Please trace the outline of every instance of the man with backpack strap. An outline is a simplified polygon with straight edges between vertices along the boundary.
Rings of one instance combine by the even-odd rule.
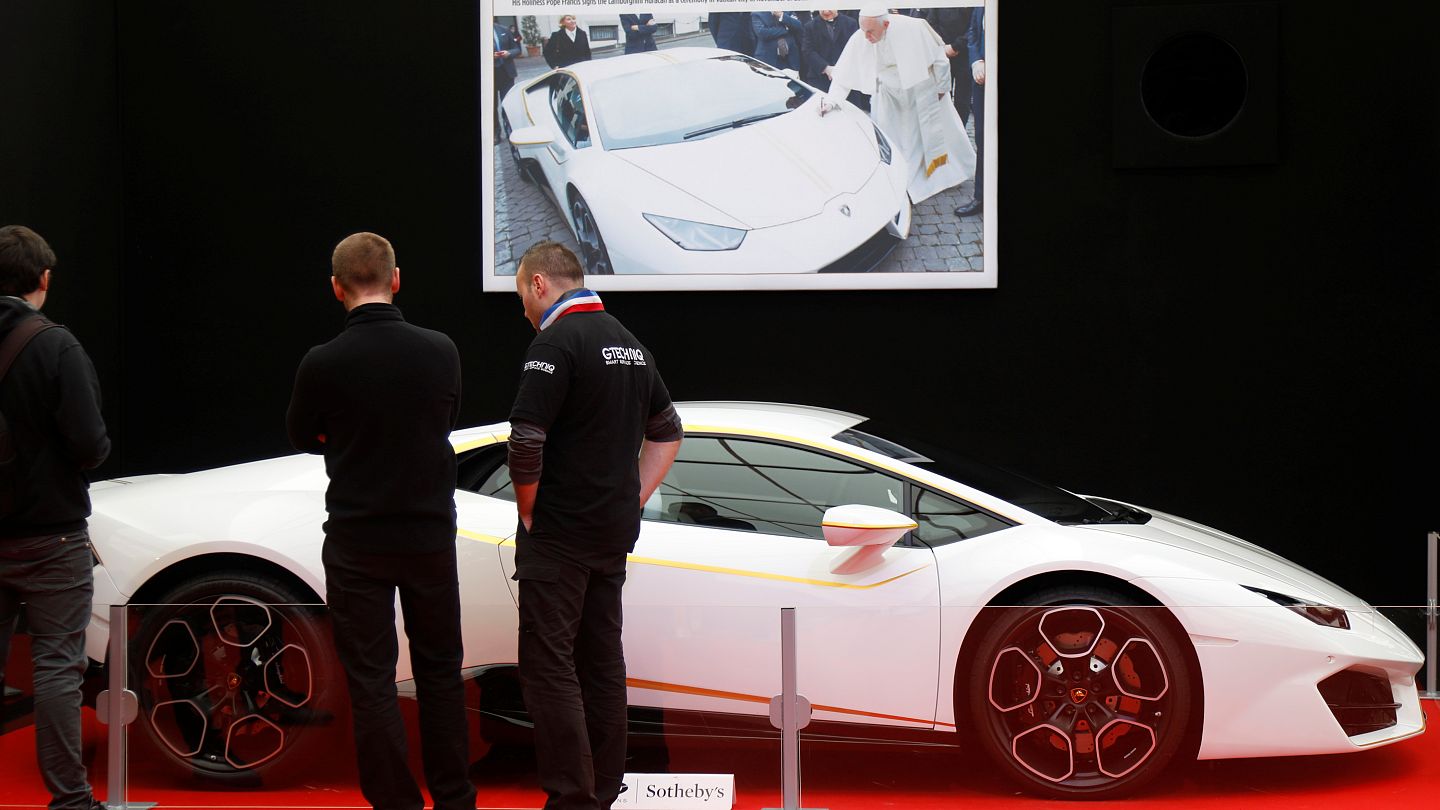
[[[92,795],[81,755],[81,680],[87,664],[83,640],[91,612],[93,559],[87,530],[90,505],[86,472],[104,462],[111,448],[100,410],[100,389],[92,363],[73,334],[38,314],[47,297],[55,255],[43,238],[24,226],[0,226],[0,422],[0,678],[3,673],[20,608],[24,604],[34,663],[34,711],[37,754],[43,779],[52,795],[51,810],[87,810],[104,807]]]

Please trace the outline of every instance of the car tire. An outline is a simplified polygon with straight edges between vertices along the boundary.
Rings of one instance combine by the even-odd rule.
[[[1077,799],[1115,798],[1137,791],[1164,773],[1189,736],[1198,680],[1192,671],[1183,635],[1164,608],[1140,605],[1125,595],[1098,587],[1050,588],[1009,606],[986,609],[988,622],[957,690],[967,692],[970,724],[980,745],[996,764],[1027,791],[1052,798]]]
[[[150,604],[130,608],[129,686],[138,696],[140,725],[144,726],[159,758],[201,780],[227,786],[257,786],[262,776],[290,763],[303,766],[307,751],[326,736],[319,728],[334,719],[332,703],[344,691],[334,688],[339,672],[323,608],[304,604],[315,601],[274,578],[250,572],[215,572],[182,583]]]
[[[585,275],[609,275],[614,273],[602,235],[591,211],[583,196],[578,190],[571,189],[569,202],[571,218],[580,250],[580,258]]]

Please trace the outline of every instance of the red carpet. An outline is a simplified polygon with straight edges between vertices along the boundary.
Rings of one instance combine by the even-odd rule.
[[[837,810],[972,808],[1128,808],[1254,808],[1300,810],[1358,807],[1432,807],[1440,788],[1440,701],[1423,701],[1431,732],[1395,745],[1349,755],[1235,760],[1197,763],[1175,770],[1172,781],[1127,800],[1108,802],[1052,802],[1022,796],[984,761],[964,759],[955,749],[868,744],[802,743],[803,807]],[[311,756],[266,774],[264,787],[220,789],[177,774],[157,755],[145,730],[131,726],[129,801],[154,802],[161,808],[366,808],[357,787],[349,727],[343,715],[333,725],[311,729],[314,733],[300,743]],[[672,736],[668,743],[671,773],[735,773],[739,810],[780,807],[779,742]],[[33,729],[24,717],[0,729],[0,807],[42,808],[48,800],[35,764]],[[488,757],[472,771],[482,808],[538,808],[543,801],[533,776],[533,752],[518,748],[513,755]],[[97,798],[106,799],[106,729],[89,709],[84,711],[85,754]],[[29,692],[28,639],[20,635],[11,653],[10,685]],[[401,701],[411,729],[412,771],[420,772],[413,701]]]
[[[804,806],[834,810],[1021,807],[1115,808],[1335,808],[1372,806],[1433,807],[1440,783],[1440,703],[1425,702],[1432,732],[1412,741],[1351,755],[1201,762],[1178,772],[1174,782],[1125,801],[1072,803],[1042,801],[1020,796],[983,762],[962,762],[954,750],[870,745],[817,744],[804,747]],[[289,807],[342,808],[365,806],[356,788],[347,729],[338,724],[326,732],[324,761],[312,761],[285,773],[269,774],[266,789],[219,791],[174,778],[150,752],[143,731],[132,735],[130,801],[159,803],[160,807],[271,808]],[[671,769],[676,772],[736,772],[739,809],[779,807],[778,743],[683,738],[670,741]],[[0,806],[43,807],[48,799],[34,765],[33,730],[25,725],[0,736]],[[542,801],[524,755],[476,769],[482,808],[537,808]],[[86,750],[97,795],[105,798],[105,729],[87,709],[85,721]]]

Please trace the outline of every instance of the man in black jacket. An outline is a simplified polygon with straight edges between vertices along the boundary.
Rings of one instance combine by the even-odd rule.
[[[830,73],[849,39],[858,29],[858,24],[854,18],[842,15],[835,10],[822,10],[804,25],[804,41],[803,50],[805,62],[803,79],[823,91],[828,91],[831,83]]]
[[[654,34],[659,30],[653,21],[653,15],[648,14],[619,14],[621,27],[624,32],[626,39],[624,53],[628,54],[654,51],[659,49],[654,40]]]
[[[0,405],[15,452],[0,477],[5,507],[0,514],[0,680],[3,674],[21,603],[25,604],[34,668],[34,707],[37,753],[41,773],[52,796],[50,810],[87,810],[103,806],[92,796],[81,754],[81,683],[86,664],[83,638],[90,618],[93,589],[92,560],[87,527],[90,505],[86,472],[103,463],[111,448],[100,410],[100,389],[92,363],[74,336],[65,328],[46,328],[30,339],[0,382]],[[0,227],[0,341],[35,318],[47,297],[56,256],[42,237],[24,226]]]
[[[289,439],[298,450],[324,455],[329,480],[323,552],[327,597],[337,648],[349,685],[362,794],[376,809],[421,810],[425,802],[408,768],[404,725],[396,701],[397,639],[393,601],[398,589],[417,693],[425,777],[437,810],[474,810],[476,793],[467,776],[469,757],[461,674],[462,646],[455,540],[456,458],[448,438],[460,407],[460,361],[454,344],[446,335],[408,324],[392,301],[401,284],[391,243],[372,233],[358,233],[344,239],[333,252],[332,290],[347,311],[345,329],[334,340],[311,349],[300,363],[287,416]]]
[[[717,48],[725,49],[748,55],[754,53],[754,41],[749,12],[711,12],[708,18],[708,28]]]
[[[945,52],[950,61],[951,77],[954,83],[953,104],[962,121],[968,124],[971,105],[971,81],[966,37],[970,24],[973,8],[931,8],[924,12],[924,17],[945,43]]]
[[[956,79],[956,97],[960,95],[960,87],[967,84],[972,94],[971,106],[974,117],[974,126],[976,146],[976,171],[972,200],[954,210],[957,217],[973,216],[982,213],[984,196],[985,98],[986,67],[985,62],[985,13],[982,7],[973,12],[966,33],[966,54],[969,61],[969,72],[962,71]],[[965,80],[968,74],[970,81]]]
[[[492,31],[493,47],[494,123],[494,143],[501,143],[503,139],[500,112],[504,97],[514,85],[518,72],[515,60],[520,57],[522,44],[520,39],[506,26],[495,22]]]
[[[593,57],[586,32],[578,27],[577,18],[572,14],[562,15],[560,22],[561,28],[553,33],[544,45],[543,52],[546,63],[552,68],[562,68],[583,61],[588,61]]]
[[[599,296],[583,287],[583,273],[576,255],[560,244],[545,239],[527,250],[520,262],[515,283],[527,318],[538,333],[528,349],[510,419],[509,463],[518,512],[514,579],[518,580],[519,674],[526,707],[534,722],[540,786],[547,792],[546,810],[609,810],[621,791],[626,751],[626,675],[623,655],[621,595],[628,556],[639,536],[641,507],[658,486],[677,455],[683,429],[650,352],[604,308]]]

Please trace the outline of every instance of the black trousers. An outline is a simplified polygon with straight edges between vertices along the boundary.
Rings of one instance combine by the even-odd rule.
[[[952,94],[953,105],[962,122],[968,124],[971,111],[972,97],[971,87],[975,86],[967,57],[962,51],[962,57],[949,59],[952,81],[954,88]]]
[[[625,665],[623,654],[621,593],[625,578],[625,555],[598,569],[528,554],[517,548],[517,579],[519,583],[519,673],[525,704],[534,722],[539,780],[547,795],[544,810],[609,810],[619,794],[624,776],[627,731]],[[523,545],[527,539],[522,530],[518,541]]]
[[[59,535],[48,535],[0,541],[0,681],[3,677],[21,602],[25,603],[33,663],[35,737],[38,763],[44,783],[52,795],[49,810],[88,810],[93,800],[83,759],[81,727],[82,679],[87,663],[84,642],[90,619],[93,584],[93,564],[88,533],[82,531]]]
[[[974,199],[983,201],[984,175],[985,116],[984,112],[985,102],[985,85],[975,83],[972,75],[967,72],[966,78],[971,88],[971,111],[974,118],[974,127],[976,142],[976,172],[974,186]]]
[[[455,549],[453,545],[444,551],[425,554],[369,554],[346,549],[342,542],[326,539],[322,554],[326,577],[327,600],[337,648],[349,689],[362,796],[377,810],[422,810],[424,798],[408,768],[408,747],[395,684],[398,650],[394,605],[398,590],[416,686],[424,775],[436,810],[475,810],[476,790],[468,780],[469,750],[461,668],[463,652]]]

